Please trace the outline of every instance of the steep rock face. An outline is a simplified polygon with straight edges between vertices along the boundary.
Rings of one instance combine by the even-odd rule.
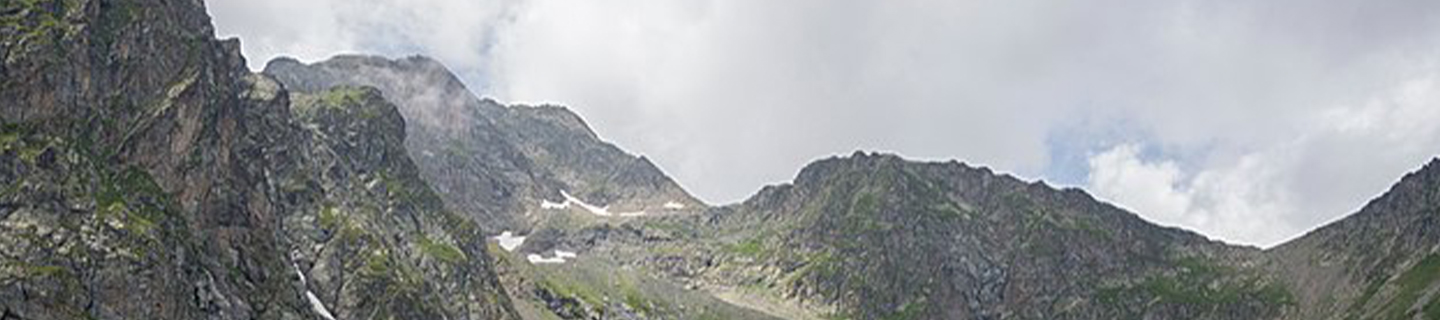
[[[28,319],[113,318],[302,318],[308,314],[292,285],[274,234],[277,209],[264,185],[266,129],[283,126],[284,122],[265,113],[284,114],[284,106],[240,97],[245,72],[236,41],[215,41],[199,1],[6,1],[3,10],[6,54],[0,91],[5,137],[3,210],[0,289],[6,315]]]
[[[429,194],[395,144],[375,135],[333,135],[323,129],[358,125],[396,136],[401,129],[398,116],[385,116],[377,123],[355,116],[307,118],[305,126],[292,117],[287,93],[275,81],[247,72],[236,41],[215,41],[201,1],[24,0],[4,2],[0,10],[0,43],[4,48],[0,93],[0,257],[0,317],[26,319],[311,319],[384,315],[485,319],[514,317],[489,265],[481,238],[440,208],[434,196],[397,200],[392,193]],[[309,233],[302,223],[326,205],[373,204],[388,211],[356,221],[356,239],[326,240],[330,229]],[[316,188],[347,183],[349,177],[376,171],[391,172],[400,185],[366,193],[344,188]],[[330,244],[340,249],[361,248],[386,256],[357,264],[320,267]],[[412,304],[367,303],[366,297],[387,297]],[[322,152],[338,165],[312,165],[311,159]],[[404,218],[410,225],[363,222]],[[310,176],[322,169],[335,176]]]
[[[577,115],[559,106],[503,106],[491,100],[479,100],[439,63],[424,57],[412,57],[398,60],[360,56],[339,56],[326,61],[307,65],[291,59],[281,58],[269,63],[264,71],[296,90],[313,91],[336,85],[361,85],[377,87],[400,106],[401,112],[410,123],[406,145],[412,157],[417,160],[423,177],[434,185],[452,210],[474,216],[493,233],[503,230],[527,231],[539,220],[542,201],[564,202],[563,192],[611,210],[634,212],[645,210],[659,213],[666,202],[673,202],[689,207],[704,206],[644,158],[633,156],[608,143],[601,141]]]
[[[282,223],[295,271],[303,275],[307,292],[338,319],[494,319],[510,316],[509,303],[492,269],[483,234],[472,220],[445,210],[439,198],[419,176],[416,167],[403,149],[405,123],[395,108],[373,88],[338,87],[308,95],[295,95],[290,111],[308,135],[303,136],[304,163],[275,171],[286,198],[296,209]]]
[[[1278,273],[1284,274],[1296,289],[1302,308],[1293,319],[1440,319],[1440,159],[1436,159],[1420,170],[1407,175],[1387,192],[1369,203],[1357,213],[1272,249],[1268,252]]]

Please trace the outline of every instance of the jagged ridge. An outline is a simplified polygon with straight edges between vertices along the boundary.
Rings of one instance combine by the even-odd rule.
[[[635,157],[600,139],[576,114],[557,106],[504,106],[492,100],[477,98],[437,62],[425,57],[412,57],[396,60],[365,56],[339,56],[329,60],[307,65],[286,57],[271,61],[264,70],[296,90],[309,91],[336,85],[358,85],[375,86],[396,102],[410,125],[406,143],[408,151],[419,163],[423,176],[440,190],[443,198],[456,211],[473,215],[493,233],[505,230],[526,231],[538,222],[539,216],[529,214],[538,210],[542,200],[562,199],[561,192],[567,192],[599,205],[607,205],[618,211],[639,211],[673,201],[692,207],[704,206],[643,157]]]

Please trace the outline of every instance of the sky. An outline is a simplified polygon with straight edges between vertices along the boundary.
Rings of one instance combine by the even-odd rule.
[[[743,200],[764,185],[789,181],[807,162],[860,149],[893,152],[918,160],[958,160],[1058,186],[1079,188],[1158,224],[1188,228],[1222,241],[1268,247],[1351,213],[1440,152],[1440,0],[1091,0],[886,0],[713,0],[206,0],[220,37],[239,37],[252,69],[279,55],[313,63],[339,53],[363,53],[399,57],[417,54],[435,57],[461,76],[474,93],[508,103],[562,104],[580,113],[599,135],[633,153],[646,155],[687,189],[708,202],[722,204]]]

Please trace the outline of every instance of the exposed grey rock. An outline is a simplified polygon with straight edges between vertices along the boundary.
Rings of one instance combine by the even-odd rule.
[[[373,89],[353,102],[315,104],[326,108],[312,113],[290,105],[289,94],[271,79],[247,71],[236,40],[216,41],[201,1],[106,0],[57,0],[53,1],[5,1],[0,9],[0,43],[5,47],[0,94],[0,256],[0,318],[17,319],[321,319],[320,303],[344,320],[390,315],[412,318],[487,319],[514,318],[474,223],[447,212],[420,178],[400,145],[404,121]],[[316,214],[328,203],[364,206],[378,210],[345,217],[354,240],[310,241],[333,230],[314,227]],[[314,264],[313,244],[384,253],[384,258],[357,254],[340,263],[296,273],[296,266]],[[383,175],[394,184],[364,193],[352,186],[361,177]],[[320,277],[301,281],[306,272]],[[324,291],[312,301],[309,291]]]
[[[1358,212],[1277,247],[1268,252],[1273,268],[1293,285],[1301,308],[1289,319],[1440,319],[1440,159],[1435,159],[1420,170],[1409,174],[1383,195],[1371,201]]]
[[[557,106],[504,106],[492,100],[477,98],[452,74],[437,62],[426,57],[412,57],[396,60],[366,56],[339,56],[329,60],[307,65],[286,57],[269,62],[264,73],[274,76],[293,90],[307,92],[339,85],[360,85],[377,87],[388,97],[394,100],[409,123],[406,145],[412,157],[417,160],[423,177],[433,184],[453,210],[474,216],[491,234],[506,230],[527,231],[538,222],[541,200],[562,201],[563,191],[599,206],[607,206],[617,211],[649,210],[658,214],[663,204],[672,201],[695,209],[704,206],[645,158],[633,156],[600,139],[576,114]]]

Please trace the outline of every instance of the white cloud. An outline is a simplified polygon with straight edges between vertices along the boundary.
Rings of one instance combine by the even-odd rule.
[[[1086,3],[1048,0],[883,1],[625,0],[603,2],[559,0],[208,0],[220,34],[239,35],[253,67],[281,53],[315,61],[339,52],[369,52],[395,56],[419,53],[439,57],[483,94],[505,101],[561,103],[578,110],[602,136],[654,160],[690,190],[715,203],[742,199],[765,183],[787,180],[809,160],[858,148],[888,150],[919,158],[957,158],[1036,178],[1055,167],[1097,171],[1066,174],[1102,182],[1109,197],[1148,216],[1237,242],[1269,244],[1347,213],[1440,150],[1436,121],[1437,57],[1440,50],[1440,2],[1424,0],[1365,1],[1107,0]],[[1136,142],[1160,152],[1148,158],[1107,142],[1075,141],[1089,135]],[[1104,134],[1115,124],[1124,124],[1121,137]]]
[[[340,53],[363,53],[396,55],[425,54],[446,62],[450,67],[462,72],[475,72],[485,68],[485,53],[492,42],[492,30],[497,24],[507,20],[513,6],[522,2],[510,0],[327,0],[305,1],[273,0],[208,0],[207,4],[221,36],[240,36],[251,68],[260,70],[268,60],[280,56],[290,56],[306,61],[322,60]]]
[[[1359,209],[1364,202],[1395,182],[1403,172],[1413,170],[1440,151],[1440,108],[1440,87],[1435,74],[1402,82],[1358,105],[1321,108],[1311,116],[1299,115],[1295,117],[1310,124],[1285,141],[1237,156],[1220,156],[1199,165],[1188,173],[1173,160],[1144,158],[1136,144],[1121,144],[1089,157],[1090,174],[1087,187],[1099,197],[1110,200],[1155,222],[1194,229],[1213,237],[1233,242],[1270,246]]]
[[[1187,177],[1173,161],[1142,161],[1136,145],[1120,145],[1090,158],[1091,173],[1089,187],[1098,197],[1112,201],[1157,223],[1197,230],[1212,237],[1233,242],[1269,245],[1293,236],[1303,229],[1282,221],[1282,217],[1295,211],[1282,189],[1271,185],[1274,180],[1275,170],[1259,156],[1248,156],[1226,166],[1205,169],[1192,177]]]

